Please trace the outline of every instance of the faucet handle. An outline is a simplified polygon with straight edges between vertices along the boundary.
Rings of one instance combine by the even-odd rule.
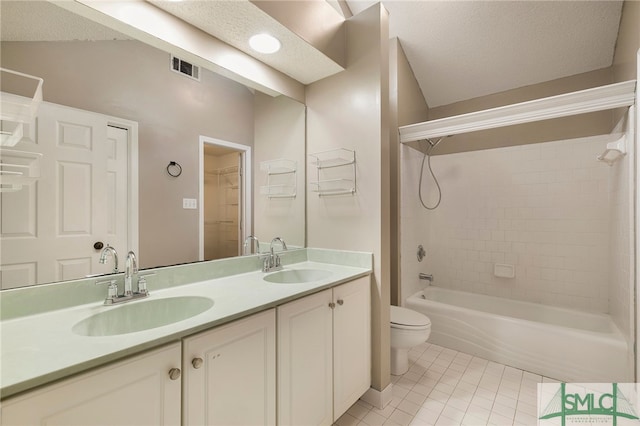
[[[151,276],[155,276],[157,274],[153,273],[146,273],[148,274],[143,274],[138,276],[138,279],[137,284],[138,288],[137,292],[141,294],[148,295],[149,293],[147,287],[147,283],[146,278]]]
[[[271,263],[272,261],[270,253],[265,253],[267,254],[261,254],[260,253],[259,258],[262,262],[262,272],[268,272],[270,271],[272,267]]]
[[[109,301],[111,301],[115,300],[118,296],[117,291],[118,293],[118,289],[116,279],[112,279],[110,280],[97,281],[96,280],[95,285],[99,285],[108,284],[108,290],[107,297],[105,300],[105,304],[109,304]]]

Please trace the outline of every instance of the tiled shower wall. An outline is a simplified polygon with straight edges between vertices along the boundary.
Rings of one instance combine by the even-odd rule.
[[[424,286],[417,278],[418,272],[433,273],[435,285],[448,288],[597,312],[608,312],[612,273],[610,261],[617,249],[627,260],[629,253],[621,248],[629,244],[621,235],[630,234],[629,221],[624,219],[624,201],[618,210],[611,208],[612,190],[628,191],[628,177],[620,176],[616,183],[611,185],[612,173],[620,164],[610,167],[596,160],[608,141],[604,136],[439,156],[432,157],[432,166],[442,188],[442,203],[436,210],[428,211],[422,208],[417,198],[419,172],[422,154],[408,147],[402,147],[402,299]],[[437,199],[435,185],[425,165],[423,180],[423,193],[426,205],[433,205]],[[494,275],[494,264],[514,265],[515,278],[501,278]],[[415,257],[416,244],[424,244],[428,257],[420,264]],[[630,300],[628,291],[620,296],[620,302]],[[619,238],[611,238],[612,229],[616,229]]]

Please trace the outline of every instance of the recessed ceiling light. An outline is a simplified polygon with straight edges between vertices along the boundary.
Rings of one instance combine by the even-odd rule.
[[[249,40],[249,43],[252,49],[258,52],[268,54],[277,52],[280,49],[281,45],[280,41],[274,37],[268,34],[263,33],[252,36]]]

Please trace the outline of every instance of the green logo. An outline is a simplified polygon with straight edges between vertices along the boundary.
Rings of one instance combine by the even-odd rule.
[[[575,418],[575,423],[604,423],[605,418],[610,417],[610,423],[617,426],[619,418],[634,420],[640,420],[632,404],[622,391],[617,383],[611,384],[611,391],[596,391],[593,387],[602,389],[602,384],[595,385],[571,385],[568,391],[566,383],[562,383],[542,412],[539,419],[544,420],[560,417],[561,425],[565,426],[567,418],[573,416],[581,416],[581,418]]]

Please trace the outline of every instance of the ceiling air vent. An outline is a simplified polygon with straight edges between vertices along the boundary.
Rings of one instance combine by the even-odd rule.
[[[174,71],[187,76],[195,80],[200,81],[200,69],[199,67],[174,56],[171,56],[171,69]]]

